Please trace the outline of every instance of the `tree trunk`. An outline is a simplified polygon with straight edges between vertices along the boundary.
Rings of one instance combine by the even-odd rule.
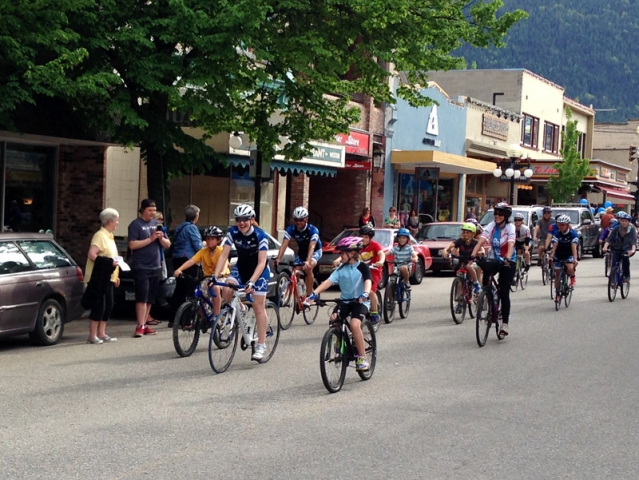
[[[147,186],[149,198],[155,201],[158,211],[163,213],[165,221],[164,222],[167,227],[171,223],[170,200],[170,190],[168,182],[165,180],[168,178],[167,171],[168,160],[160,153],[151,146],[146,148],[145,155],[145,159],[147,167]]]

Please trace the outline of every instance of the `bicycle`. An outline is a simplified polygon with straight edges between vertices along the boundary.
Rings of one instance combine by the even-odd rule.
[[[626,299],[629,293],[630,283],[628,282],[624,282],[623,273],[621,266],[621,262],[619,260],[615,261],[612,261],[612,265],[610,269],[608,284],[608,298],[610,302],[614,302],[618,288],[620,290],[622,299]],[[627,254],[622,255],[627,257]]]
[[[466,262],[461,260],[459,256],[455,255],[451,255],[454,263],[457,262],[455,270],[456,274],[451,286],[450,299],[450,308],[453,319],[456,324],[460,324],[465,320],[466,311],[468,311],[470,318],[474,318],[477,307],[476,301],[478,296],[473,293],[474,283],[470,280],[466,266]]]
[[[525,268],[524,256],[523,255],[524,250],[518,250],[517,255],[515,267],[515,274],[512,282],[510,288],[512,292],[516,292],[519,284],[522,290],[526,288],[528,280],[528,273]]]
[[[502,325],[501,306],[498,285],[495,279],[495,275],[504,261],[492,259],[480,260],[480,265],[485,275],[489,275],[489,280],[482,288],[477,300],[476,325],[476,339],[480,348],[485,345],[492,325],[495,324],[497,337],[500,341],[505,337],[499,334]]]
[[[543,285],[547,285],[548,283],[552,283],[552,267],[549,254],[546,250],[540,260],[541,261],[542,277],[542,281]]]
[[[608,251],[603,255],[604,259],[605,277],[609,277],[609,273],[611,268],[611,253],[612,252]]]
[[[231,288],[233,292],[233,299],[229,306],[229,314],[216,318],[209,340],[209,360],[212,370],[218,374],[225,372],[230,365],[236,353],[239,337],[241,337],[240,348],[244,351],[250,347],[253,355],[257,342],[256,318],[251,304],[246,304],[241,301],[241,296],[244,292],[244,286],[231,283],[215,282],[214,285]],[[273,302],[267,301],[266,306],[267,321],[266,336],[266,343],[267,353],[258,363],[267,363],[275,352],[280,337],[280,317],[278,308]],[[251,296],[247,294],[247,301],[252,302]]]
[[[558,263],[562,263],[562,269],[560,274],[559,283],[559,295],[555,295],[554,299],[556,311],[560,309],[562,299],[564,300],[565,306],[567,309],[572,299],[573,288],[570,285],[570,279],[566,271],[566,265],[563,261]]]
[[[347,368],[351,362],[355,363],[358,352],[353,340],[349,319],[339,317],[332,321],[321,342],[320,355],[320,371],[325,388],[331,393],[336,393],[342,388],[345,378]],[[362,323],[362,331],[364,338],[366,355],[369,365],[369,370],[357,372],[361,379],[365,381],[370,379],[374,372],[376,362],[377,348],[375,331],[370,322],[370,312]],[[318,305],[325,306],[329,303],[335,303],[336,307],[358,301],[358,299],[335,299],[333,300],[317,300]],[[332,309],[331,315],[336,310]]]
[[[410,309],[411,297],[410,290],[407,290],[405,281],[400,277],[399,268],[403,265],[410,265],[409,261],[399,264],[392,261],[393,271],[389,276],[385,289],[383,311],[385,323],[392,323],[395,315],[395,305],[399,307],[400,318],[404,319],[407,317]]]
[[[213,285],[209,285],[208,279],[206,279],[200,284],[196,278],[186,274],[182,274],[183,279],[195,284],[193,295],[186,300],[178,309],[174,318],[172,330],[172,335],[174,347],[177,353],[182,357],[187,357],[193,354],[199,341],[200,333],[206,333],[213,325],[217,317],[213,313],[213,305],[210,299],[216,296],[213,290]],[[224,304],[218,316],[223,316],[228,314],[228,305]],[[208,289],[209,299],[204,294],[204,288]]]
[[[287,330],[291,325],[295,315],[301,313],[307,325],[313,324],[317,316],[319,310],[318,306],[303,305],[303,301],[307,294],[302,267],[302,263],[292,264],[293,269],[293,273],[289,280],[288,276],[285,282],[280,287],[279,304],[280,318],[282,319],[281,326],[281,330]],[[316,286],[318,281],[315,281]]]

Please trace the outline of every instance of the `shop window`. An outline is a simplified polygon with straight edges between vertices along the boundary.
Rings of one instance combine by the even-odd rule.
[[[559,126],[546,121],[544,124],[544,141],[543,148],[545,152],[558,153],[559,137]]]
[[[529,147],[533,148],[537,148],[538,135],[539,125],[539,119],[535,117],[531,116],[527,114],[523,114],[522,131],[521,141],[523,145]]]

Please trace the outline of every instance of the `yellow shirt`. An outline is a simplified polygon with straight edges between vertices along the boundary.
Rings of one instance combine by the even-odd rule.
[[[218,246],[211,252],[209,248],[205,247],[198,251],[191,259],[193,262],[202,264],[203,269],[204,276],[210,276],[214,274],[217,262],[223,250],[222,246]],[[221,275],[225,276],[230,273],[228,261],[227,261],[224,269]]]
[[[105,257],[114,258],[118,256],[117,247],[115,243],[113,234],[111,233],[102,226],[99,231],[95,233],[91,241],[91,246],[96,245],[99,250],[98,256]],[[85,283],[89,283],[94,265],[94,260],[87,259],[84,279]],[[116,282],[119,276],[119,267],[116,267],[111,277],[111,282]]]

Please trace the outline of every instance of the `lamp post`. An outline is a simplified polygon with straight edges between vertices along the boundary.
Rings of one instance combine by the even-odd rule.
[[[493,171],[493,175],[498,178],[501,178],[503,173],[510,181],[509,203],[514,205],[514,185],[516,180],[520,179],[522,174],[519,162],[523,154],[523,152],[519,144],[511,144],[507,151],[510,162],[507,166],[505,172],[502,172],[502,168],[499,166]],[[529,161],[527,167],[524,171],[523,174],[526,179],[530,179],[534,175]]]

